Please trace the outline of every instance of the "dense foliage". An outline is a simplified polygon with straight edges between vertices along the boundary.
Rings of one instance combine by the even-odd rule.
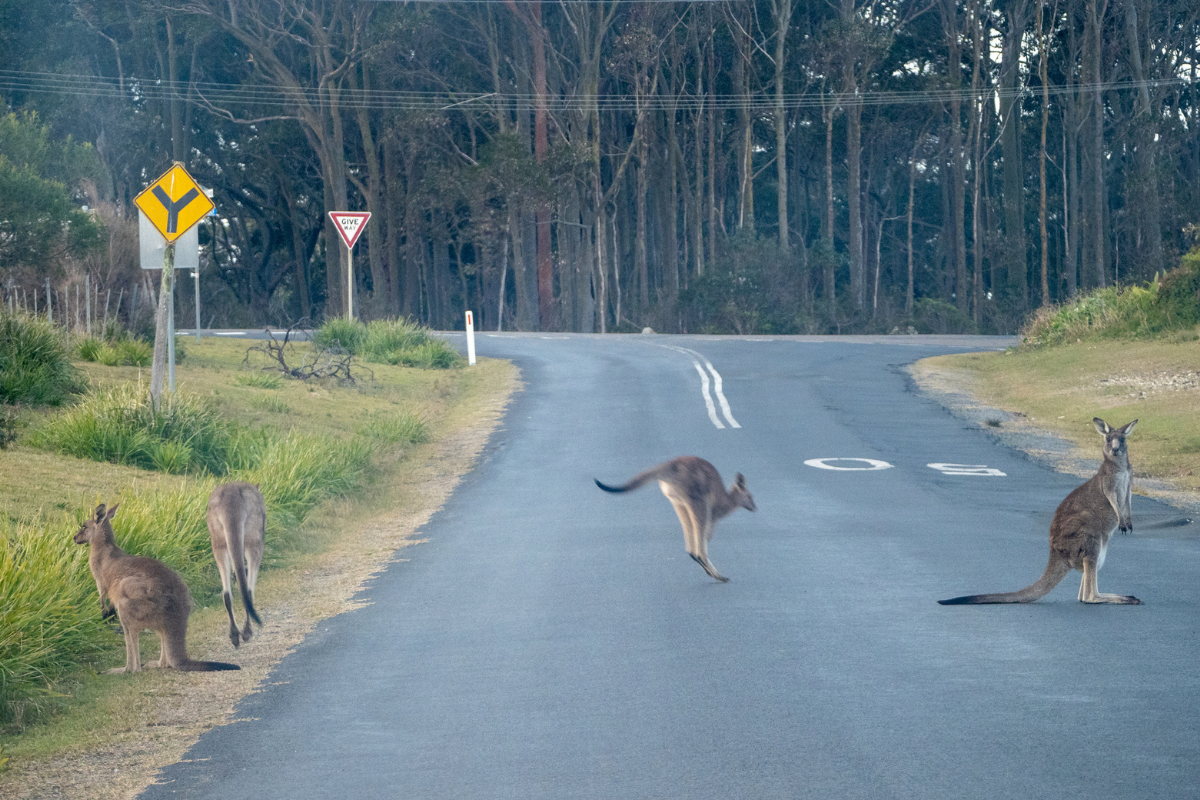
[[[1065,1],[1051,6],[1028,0],[646,3],[584,0],[423,4],[244,0],[189,0],[183,4],[0,0],[0,92],[15,111],[8,124],[49,131],[54,142],[92,142],[102,169],[6,168],[0,143],[0,179],[46,180],[84,201],[104,233],[99,249],[60,248],[30,269],[0,255],[5,297],[29,305],[50,276],[57,301],[80,317],[77,288],[85,275],[96,299],[127,296],[121,314],[137,313],[138,268],[132,197],[175,159],[214,191],[221,219],[201,224],[200,303],[205,317],[227,327],[341,316],[346,310],[347,257],[326,212],[368,209],[374,214],[354,253],[356,308],[367,319],[407,315],[435,328],[457,327],[468,307],[486,329],[836,332],[934,328],[1015,331],[1028,311],[1101,288],[1150,280],[1186,250],[1185,226],[1200,219],[1200,6],[1191,0]],[[182,319],[195,312],[190,282],[178,296]],[[20,211],[0,212],[1,224],[14,224]]]
[[[1038,309],[1021,331],[1023,344],[1032,348],[1089,339],[1128,338],[1149,338],[1172,332],[1191,329],[1200,323],[1200,249],[1184,257],[1179,267],[1144,285],[1116,286],[1100,289],[1061,306]]]
[[[44,321],[35,320],[20,313],[11,314],[0,311],[0,406],[22,403],[37,405],[60,405],[70,394],[82,391],[85,385],[83,377],[71,364],[64,338],[59,330]]]

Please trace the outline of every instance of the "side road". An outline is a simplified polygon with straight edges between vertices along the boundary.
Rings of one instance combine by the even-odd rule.
[[[112,676],[129,685],[116,688],[124,708],[118,724],[95,745],[69,755],[42,757],[35,753],[12,759],[8,770],[0,773],[0,798],[60,798],[70,800],[133,797],[152,781],[159,768],[179,760],[203,731],[226,723],[239,700],[258,689],[276,664],[328,618],[360,606],[356,596],[365,582],[392,560],[404,559],[407,548],[422,542],[413,536],[453,491],[461,477],[474,466],[519,382],[516,369],[504,361],[486,361],[480,366],[491,373],[447,408],[445,417],[432,423],[433,442],[417,447],[405,456],[403,469],[386,465],[366,498],[334,502],[310,520],[312,525],[335,530],[328,549],[285,568],[263,572],[256,591],[265,625],[252,640],[234,653],[229,647],[224,608],[212,607],[193,613],[188,632],[192,658],[236,660],[242,670],[201,676],[151,670],[136,676]],[[97,739],[91,731],[74,735],[80,739]]]

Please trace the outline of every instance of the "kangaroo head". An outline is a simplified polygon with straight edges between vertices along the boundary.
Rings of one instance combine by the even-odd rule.
[[[95,541],[99,542],[106,540],[113,541],[114,537],[111,525],[111,519],[115,516],[119,503],[106,510],[106,505],[100,504],[96,507],[94,517],[85,521],[77,533],[73,536],[73,541],[78,544],[87,544]]]
[[[731,498],[735,504],[752,512],[756,511],[756,506],[752,496],[746,486],[746,480],[742,474],[738,472],[733,486],[729,493]]]
[[[1125,439],[1132,431],[1138,420],[1136,419],[1119,428],[1112,428],[1104,420],[1094,417],[1093,422],[1098,432],[1105,438],[1104,453],[1106,458],[1119,459],[1127,455]]]

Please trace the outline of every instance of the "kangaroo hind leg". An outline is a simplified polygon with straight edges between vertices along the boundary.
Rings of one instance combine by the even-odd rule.
[[[1097,561],[1093,558],[1085,558],[1083,564],[1083,581],[1081,587],[1081,601],[1087,603],[1102,603],[1140,605],[1140,600],[1133,596],[1128,596],[1109,593],[1100,593],[1097,589],[1097,580],[1098,570]]]
[[[222,584],[222,597],[229,621],[230,626],[229,631],[230,640],[235,648],[239,647],[240,641],[239,631],[234,617],[231,591],[233,570],[232,557],[228,543],[218,552],[214,553]]]
[[[707,558],[707,543],[711,540],[714,524],[710,508],[706,508],[704,520],[697,535],[698,551],[696,559],[710,577],[722,582],[729,582],[728,578],[720,574]]]

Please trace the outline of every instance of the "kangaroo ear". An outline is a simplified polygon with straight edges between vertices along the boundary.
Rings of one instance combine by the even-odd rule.
[[[107,520],[111,520],[115,515],[120,504],[119,503],[113,505],[108,511],[104,518]]]
[[[1102,435],[1107,435],[1112,430],[1108,424],[1103,420],[1097,417],[1093,418],[1093,423],[1097,431]]]
[[[744,477],[741,473],[737,473],[735,481],[735,486],[744,490],[746,487],[746,482]]]
[[[1138,421],[1138,419],[1136,419],[1123,426],[1120,430],[1123,436],[1127,436],[1131,432]]]
[[[94,518],[97,523],[101,522],[105,519],[106,508],[105,504],[101,503],[96,508],[94,514]]]

